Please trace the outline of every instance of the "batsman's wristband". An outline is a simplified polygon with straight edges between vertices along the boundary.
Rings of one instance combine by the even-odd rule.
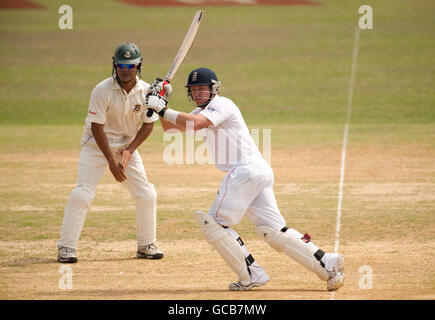
[[[174,123],[176,123],[176,120],[179,113],[178,111],[168,108],[165,112],[163,116],[164,119]]]

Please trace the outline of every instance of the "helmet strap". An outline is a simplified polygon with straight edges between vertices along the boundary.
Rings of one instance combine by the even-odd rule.
[[[187,88],[187,94],[190,100],[194,103],[195,103],[198,108],[200,108],[204,109],[218,93],[217,88],[214,87],[214,85],[210,85],[209,88],[209,97],[207,101],[203,104],[201,105],[197,105],[194,101],[191,92],[190,87]]]
[[[203,104],[197,107],[204,109],[208,104],[209,104],[216,94],[214,92],[213,94],[212,87],[211,85],[210,87],[210,92],[209,97],[206,103]]]
[[[112,77],[115,81],[117,77],[116,72],[116,68],[115,63],[113,60],[112,69]]]
[[[142,62],[140,62],[137,67],[137,74],[139,75],[139,79],[141,79],[142,73]]]

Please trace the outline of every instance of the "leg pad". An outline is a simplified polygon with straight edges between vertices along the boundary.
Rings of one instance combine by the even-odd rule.
[[[251,283],[251,278],[249,273],[248,266],[251,262],[245,259],[244,253],[239,243],[220,225],[209,215],[198,210],[195,215],[200,228],[204,235],[206,240],[213,246],[220,255],[237,275],[242,284],[247,285]]]
[[[258,226],[256,229],[257,234],[271,246],[276,250],[280,252],[283,252],[288,256],[297,262],[318,275],[320,279],[327,281],[329,278],[329,274],[322,266],[318,258],[319,252],[312,249],[309,243],[303,240],[303,236],[299,237],[293,229],[286,229],[286,232],[275,230],[267,226]]]

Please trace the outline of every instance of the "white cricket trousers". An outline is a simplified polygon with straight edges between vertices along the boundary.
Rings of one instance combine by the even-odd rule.
[[[282,229],[286,223],[279,210],[273,189],[274,177],[272,169],[264,159],[261,158],[251,164],[235,166],[226,174],[220,185],[218,194],[209,212],[209,214],[220,224],[224,226],[236,225],[240,222],[244,215],[256,226],[269,226],[276,230]]]
[[[280,230],[287,224],[279,210],[273,190],[274,177],[272,167],[262,158],[250,164],[235,166],[226,174],[220,185],[218,194],[208,214],[214,218],[216,222],[226,227],[225,230],[235,239],[240,243],[246,259],[251,254],[235,230],[231,229],[230,226],[238,224],[246,213],[247,219],[257,226],[268,226],[276,230]],[[263,282],[268,281],[269,277],[265,270],[255,260],[249,267],[250,275],[253,282]]]
[[[108,164],[106,159],[93,138],[83,145],[80,154],[77,185],[72,191],[65,209],[60,238],[58,242],[58,248],[62,247],[77,248],[80,235],[90,206],[95,196],[96,188],[99,181],[103,175]],[[150,244],[156,242],[156,192],[153,184],[148,181],[142,160],[137,150],[131,155],[131,161],[125,169],[126,180],[122,184],[126,186],[136,203],[137,241],[138,246]],[[117,160],[121,161],[121,156],[116,154],[115,151],[127,146],[119,146],[112,150]]]

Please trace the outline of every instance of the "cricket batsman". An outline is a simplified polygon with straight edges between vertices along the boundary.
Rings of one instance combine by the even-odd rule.
[[[189,126],[196,130],[204,130],[204,135],[207,141],[207,149],[218,169],[227,172],[220,185],[217,196],[208,214],[199,211],[195,212],[196,219],[206,239],[238,276],[238,281],[229,284],[229,290],[248,290],[264,285],[270,277],[249,252],[244,242],[231,227],[239,223],[244,215],[255,225],[257,234],[276,250],[285,254],[314,273],[322,280],[326,282],[328,290],[336,290],[344,285],[344,257],[340,254],[324,252],[311,242],[309,234],[303,234],[286,226],[286,222],[280,212],[273,192],[274,175],[270,166],[263,158],[251,136],[240,110],[232,100],[219,95],[220,83],[215,73],[207,68],[197,68],[189,74],[186,86],[188,96],[197,107],[190,113],[184,113],[168,108],[166,99],[154,91],[147,95],[146,106],[159,114],[164,131],[174,128],[183,131]]]

